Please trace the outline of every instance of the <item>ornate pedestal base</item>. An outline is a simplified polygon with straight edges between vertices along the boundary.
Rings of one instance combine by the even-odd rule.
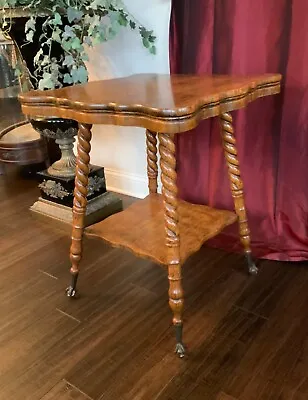
[[[88,226],[98,222],[113,214],[122,210],[122,201],[112,193],[107,192],[92,199],[88,202],[85,218],[85,226]],[[55,203],[41,197],[29,208],[34,212],[42,216],[48,217],[62,223],[72,224],[72,208],[64,205]]]
[[[75,176],[50,176],[49,169],[37,173],[37,176],[40,182],[39,186],[42,198],[51,202],[60,204],[72,208],[73,203],[75,180]],[[89,177],[88,192],[87,199],[88,201],[106,192],[106,186],[104,172],[104,167],[91,166]]]
[[[53,218],[55,220],[70,224],[72,223],[72,212],[74,184],[74,176],[68,177],[51,176],[46,170],[36,173],[40,181],[39,187],[41,192],[41,197],[31,206],[31,210],[44,216]],[[87,199],[88,201],[85,219],[85,227],[102,220],[110,215],[122,210],[122,201],[113,194],[106,191],[104,168],[96,166],[91,166],[91,170],[89,176],[88,194]]]

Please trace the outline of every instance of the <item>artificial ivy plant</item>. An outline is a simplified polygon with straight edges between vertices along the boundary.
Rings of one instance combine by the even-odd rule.
[[[29,18],[25,25],[25,35],[27,43],[33,42],[36,31],[38,18],[45,18],[41,26],[41,33],[39,37],[40,47],[34,58],[34,73],[32,74],[38,89],[51,89],[74,84],[85,83],[88,79],[88,73],[85,62],[88,61],[87,48],[114,38],[121,29],[126,28],[138,30],[143,44],[152,54],[156,54],[155,41],[155,36],[131,15],[122,0],[0,0],[0,28],[8,33],[11,29],[13,10],[20,7],[29,12]],[[60,55],[54,56],[53,47],[56,45],[61,47]]]

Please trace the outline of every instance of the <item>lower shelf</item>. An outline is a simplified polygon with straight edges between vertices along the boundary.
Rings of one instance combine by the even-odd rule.
[[[123,211],[113,215],[102,221],[85,229],[85,233],[90,236],[100,237],[114,246],[128,249],[137,255],[143,257],[148,258],[160,264],[167,265],[167,249],[165,245],[164,213],[162,196],[157,194],[151,194],[144,199],[138,201]],[[237,218],[233,212],[214,209],[207,206],[193,204],[180,200],[179,205],[180,252],[181,264],[192,254],[200,249],[203,243],[220,232],[227,226],[235,222]]]

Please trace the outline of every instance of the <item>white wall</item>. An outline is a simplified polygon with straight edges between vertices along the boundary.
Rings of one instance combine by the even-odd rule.
[[[143,24],[149,29],[153,30],[157,38],[157,55],[152,55],[143,46],[138,33],[125,29],[113,40],[103,44],[89,52],[90,60],[88,67],[91,80],[108,79],[116,77],[121,77],[142,72],[169,73],[169,27],[171,0],[126,0],[125,2],[130,12]],[[104,166],[106,175],[108,189],[142,198],[147,194],[146,160],[145,145],[145,129],[136,128],[107,126],[98,125],[93,128],[93,134],[91,156],[91,163]]]

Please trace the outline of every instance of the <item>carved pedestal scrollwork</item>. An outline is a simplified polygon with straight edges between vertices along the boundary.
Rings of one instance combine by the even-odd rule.
[[[157,193],[157,178],[158,174],[157,155],[157,134],[154,132],[147,130],[146,133],[147,156],[147,164],[148,184],[149,192],[152,193]]]
[[[77,149],[78,153],[74,193],[73,214],[73,218],[72,241],[70,249],[70,253],[72,281],[71,285],[67,290],[67,295],[70,297],[75,297],[76,293],[76,286],[79,269],[79,265],[82,255],[82,240],[84,228],[84,220],[87,202],[88,182],[89,166],[90,158],[89,154],[91,149],[90,142],[92,136],[91,131],[91,125],[85,124],[79,124],[78,141]]]
[[[235,210],[238,217],[240,238],[243,247],[248,264],[250,274],[257,274],[258,270],[252,259],[250,244],[250,233],[247,218],[244,197],[243,182],[240,175],[239,161],[237,156],[236,141],[234,134],[234,131],[232,123],[232,117],[230,113],[225,113],[220,116],[221,132],[226,161],[228,167],[228,171],[231,187],[231,191],[234,202]]]
[[[184,301],[183,296],[180,255],[179,214],[178,216],[177,183],[175,150],[174,135],[159,134],[159,149],[161,157],[160,162],[162,173],[162,183],[163,187],[162,191],[164,202],[164,211],[166,238],[166,243],[168,254],[169,301],[170,307],[173,313],[173,321],[176,331],[176,336],[177,342],[175,351],[180,357],[184,357],[185,351],[182,340],[182,330],[183,324],[182,317]]]
[[[88,194],[86,195],[90,196],[96,192],[100,191],[105,185],[105,178],[97,176],[93,176],[88,178]],[[90,167],[89,168],[90,170]]]
[[[38,186],[44,193],[50,197],[58,199],[62,199],[68,196],[73,195],[73,192],[70,192],[63,187],[60,183],[52,180],[43,180]],[[105,179],[98,176],[88,177],[88,186],[87,197],[91,196],[97,192],[99,192],[105,185]]]
[[[50,196],[50,197],[63,199],[65,197],[69,196],[70,194],[61,184],[51,180],[45,180],[37,186],[43,190],[46,194]]]

